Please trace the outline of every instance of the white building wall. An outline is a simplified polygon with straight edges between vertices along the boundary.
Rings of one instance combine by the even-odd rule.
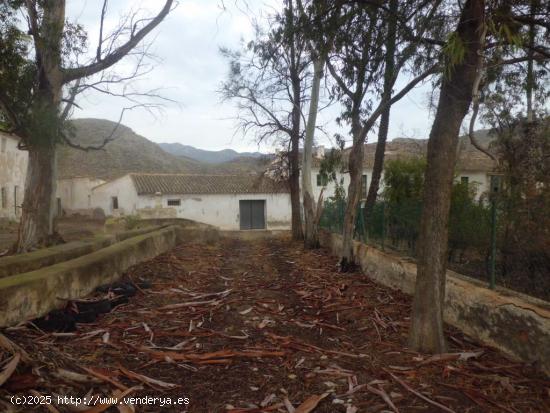
[[[91,203],[93,208],[101,207],[107,216],[134,215],[139,215],[145,218],[183,218],[219,227],[223,230],[240,230],[240,221],[239,200],[266,200],[266,229],[271,230],[285,230],[290,229],[291,221],[290,196],[288,193],[274,194],[230,194],[186,195],[138,195],[130,176],[126,175],[113,181],[98,186],[92,189]],[[168,206],[168,200],[180,199],[180,206]],[[117,197],[119,210],[113,209],[112,197]]]
[[[483,172],[477,171],[466,171],[457,173],[455,180],[460,183],[462,177],[468,177],[469,184],[475,185],[476,189],[476,198],[478,199],[485,193],[489,191],[490,187],[490,174],[484,171]]]
[[[138,196],[130,176],[126,174],[125,176],[95,187],[92,189],[91,196],[91,200],[92,208],[102,208],[106,216],[132,215],[137,213],[138,205]],[[116,197],[118,201],[118,209],[113,209],[113,197]]]
[[[18,220],[21,215],[21,206],[23,201],[25,180],[27,171],[28,157],[28,152],[17,149],[18,139],[11,135],[0,132],[0,218],[5,218],[13,220]]]
[[[483,171],[459,171],[456,176],[455,181],[460,182],[462,177],[468,177],[469,183],[476,186],[476,198],[478,199],[490,189],[490,173]],[[317,186],[317,176],[320,172],[320,168],[312,168],[312,185],[315,198],[317,201],[322,188],[324,188],[323,197],[325,200],[330,197],[334,196],[336,185],[334,181],[330,181],[326,186]],[[337,178],[338,182],[343,182],[343,188],[346,194],[347,193],[350,180],[349,173],[338,173]],[[372,177],[372,169],[364,169],[363,175],[367,174],[367,192],[371,183]],[[379,190],[379,195],[384,189],[384,175],[382,172]]]
[[[84,177],[76,177],[78,178],[61,179],[57,181],[57,186],[56,197],[61,199],[61,205],[66,214],[77,213],[83,211],[90,210],[93,206],[91,197],[93,188],[106,182],[100,179]]]
[[[317,186],[317,176],[320,172],[320,168],[312,168],[312,183],[313,191],[316,201],[319,196],[322,189],[324,188],[323,197],[325,200],[335,195],[336,183],[332,180],[325,186]],[[336,177],[339,184],[343,181],[343,188],[346,194],[348,192],[348,188],[350,181],[350,177],[349,173],[337,173]],[[367,175],[366,186],[367,192],[371,183],[372,177],[372,169],[364,169],[363,175]],[[383,178],[384,174],[382,174],[379,190],[379,194],[383,189]]]
[[[186,195],[138,196],[138,214],[145,216],[154,216],[155,208],[160,216],[167,217],[174,216],[216,226],[223,230],[240,230],[240,221],[239,200],[265,200],[266,230],[290,230],[291,220],[290,195],[286,193],[279,194],[228,194]],[[168,206],[168,200],[175,200],[180,199],[180,206]]]

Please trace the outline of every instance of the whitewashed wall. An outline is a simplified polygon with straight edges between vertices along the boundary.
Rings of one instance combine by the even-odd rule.
[[[106,216],[114,216],[135,214],[138,208],[138,196],[130,176],[126,175],[122,177],[98,186],[92,189],[91,198],[92,208],[102,208]],[[118,210],[113,210],[112,205],[112,197],[116,196],[118,199]]]
[[[138,205],[138,213],[145,216],[152,214],[150,210],[162,208],[161,216],[171,216],[170,211],[175,210],[175,216],[216,226],[223,230],[240,230],[239,200],[266,200],[266,229],[271,230],[290,230],[291,219],[290,194],[284,193],[282,194],[231,194],[199,195],[183,195],[139,196]],[[181,199],[181,206],[168,206],[168,199]]]
[[[216,226],[223,230],[238,230],[240,226],[239,200],[266,200],[266,227],[270,230],[290,229],[291,218],[290,195],[286,193],[280,194],[226,194],[204,195],[142,195],[138,196],[130,176],[125,176],[96,187],[92,190],[92,208],[101,207],[107,216],[130,215],[140,215],[145,218],[158,217],[168,218],[173,217],[188,219]],[[168,206],[168,199],[180,199],[181,206]],[[112,208],[112,196],[117,196],[119,209],[115,212]]]
[[[489,191],[490,187],[490,176],[487,172],[469,171],[459,172],[456,177],[456,181],[460,182],[461,177],[469,177],[469,184],[475,184],[476,188],[476,198],[480,198],[483,194]]]
[[[91,197],[93,188],[106,182],[100,179],[81,177],[76,177],[78,178],[61,179],[57,181],[57,186],[56,197],[61,199],[61,204],[64,211],[68,214],[75,213],[93,208],[92,200]]]
[[[0,132],[0,191],[2,187],[5,189],[1,192],[6,195],[5,208],[2,208],[2,201],[0,198],[0,218],[5,218],[13,220],[18,220],[21,215],[21,205],[23,201],[25,180],[27,171],[28,157],[28,152],[17,149],[18,139],[12,136]]]
[[[458,172],[455,179],[459,183],[462,177],[468,177],[470,184],[476,184],[476,198],[479,198],[490,189],[490,175],[484,171],[465,171],[463,172]],[[312,183],[314,195],[317,200],[323,187],[317,185],[317,174],[319,174],[320,170],[319,168],[312,168]],[[326,199],[334,195],[336,186],[332,180],[324,187],[323,198]],[[349,173],[342,174],[338,173],[337,176],[338,183],[343,179],[344,186],[343,187],[345,192],[347,193],[350,180]],[[363,174],[367,174],[367,192],[371,183],[372,175],[372,169],[364,169]],[[380,194],[384,188],[384,174],[382,173],[379,190]]]
[[[321,191],[322,186],[317,186],[317,176],[320,172],[320,168],[312,168],[312,185],[315,198],[317,200]],[[343,190],[347,193],[350,181],[350,177],[348,173],[338,173],[336,177],[338,182],[338,183],[343,182]],[[330,181],[324,188],[323,197],[325,199],[334,196],[336,185],[334,181]],[[372,175],[372,169],[365,169],[362,173],[367,175],[367,192],[371,183]],[[380,186],[379,192],[383,191],[383,181],[381,181]],[[382,178],[383,180],[383,173]]]

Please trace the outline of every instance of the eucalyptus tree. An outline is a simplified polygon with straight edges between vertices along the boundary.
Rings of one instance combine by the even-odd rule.
[[[99,25],[100,29],[96,52],[86,64],[78,63],[87,52],[87,33],[81,25],[69,22],[65,15],[66,1],[14,0],[2,4],[3,11],[14,18],[22,14],[28,26],[27,34],[18,29],[18,24],[3,20],[1,24],[2,44],[11,42],[17,46],[2,51],[0,65],[2,90],[0,94],[0,108],[3,129],[16,134],[21,138],[20,147],[28,151],[28,167],[19,236],[16,249],[21,252],[52,243],[55,238],[54,218],[55,208],[56,164],[56,146],[62,142],[70,143],[64,121],[75,102],[75,98],[86,79],[98,74],[115,65],[132,52],[154,28],[158,26],[173,8],[173,0],[165,0],[159,13],[150,18],[144,18],[135,13],[129,13],[118,28],[108,35],[104,34],[104,26],[107,15],[107,0],[103,2]]]
[[[317,126],[317,117],[319,108],[321,81],[324,76],[324,70],[326,58],[332,45],[334,30],[324,30],[325,28],[312,24],[312,19],[315,15],[324,14],[330,6],[323,2],[297,0],[299,18],[296,27],[307,40],[308,51],[313,68],[311,89],[306,127],[303,146],[303,159],[301,171],[301,183],[304,217],[304,248],[313,249],[319,247],[319,226],[323,210],[323,191],[322,189],[318,199],[314,199],[312,179],[313,151],[314,139]],[[336,27],[333,22],[330,27]]]
[[[300,192],[300,144],[304,131],[305,118],[303,111],[311,81],[310,59],[306,49],[306,41],[301,31],[297,29],[297,12],[294,0],[285,0],[283,11],[270,17],[269,25],[271,29],[264,31],[262,27],[256,27],[256,38],[244,46],[242,51],[221,50],[222,54],[228,59],[230,68],[228,78],[222,85],[220,93],[224,99],[236,101],[239,110],[238,119],[239,126],[244,134],[252,132],[258,142],[269,140],[274,141],[283,146],[288,160],[288,180],[291,197],[292,221],[292,239],[303,239]]]
[[[508,81],[515,77],[498,76],[497,73],[503,74],[506,66],[526,62],[529,68],[535,56],[542,61],[550,56],[543,37],[540,44],[536,44],[532,26],[544,27],[548,31],[548,21],[544,17],[543,11],[539,14],[533,13],[530,1],[498,1],[468,0],[462,4],[451,5],[451,14],[455,9],[460,17],[454,31],[444,41],[445,66],[440,78],[439,100],[428,144],[427,163],[418,248],[418,266],[411,327],[409,340],[412,347],[420,351],[443,352],[446,346],[443,330],[443,316],[445,295],[450,197],[456,161],[458,138],[460,127],[472,103],[475,116],[477,95],[484,85],[486,89],[497,88],[493,96],[499,102],[510,90]],[[526,86],[527,92],[532,86],[528,68]],[[507,109],[511,110],[517,103],[512,103]],[[527,103],[532,98],[527,94]]]
[[[352,241],[357,209],[361,193],[361,185],[364,155],[364,146],[367,136],[374,128],[380,116],[393,104],[401,99],[412,89],[435,73],[438,67],[437,55],[429,43],[421,41],[437,19],[441,4],[440,0],[405,2],[398,6],[393,2],[388,9],[384,3],[354,1],[341,3],[339,7],[334,7],[332,12],[340,14],[332,50],[327,59],[327,68],[335,84],[333,92],[340,100],[344,108],[339,121],[349,124],[352,143],[349,153],[348,167],[350,178],[347,194],[347,202],[343,228],[343,246],[341,267],[344,272],[353,264],[353,252]],[[395,43],[393,59],[388,59],[388,33],[395,30]],[[408,75],[402,88],[394,92],[394,86],[404,71]],[[381,89],[384,77],[387,83]],[[396,28],[395,18],[399,23]]]

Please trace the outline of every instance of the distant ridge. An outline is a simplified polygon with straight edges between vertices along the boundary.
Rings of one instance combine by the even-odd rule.
[[[229,162],[239,158],[259,158],[267,156],[259,152],[244,152],[240,153],[231,149],[226,149],[218,151],[214,151],[199,149],[192,146],[180,144],[181,143],[158,143],[159,146],[168,153],[180,157],[182,156],[188,158],[201,162],[216,164],[217,163]]]

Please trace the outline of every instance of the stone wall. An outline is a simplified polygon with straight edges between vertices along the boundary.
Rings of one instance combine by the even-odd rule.
[[[76,258],[85,255],[126,239],[151,232],[160,229],[162,226],[151,226],[143,228],[120,232],[110,235],[99,235],[93,238],[71,242],[47,248],[37,250],[29,253],[0,257],[0,278],[32,271]]]
[[[470,336],[505,353],[513,359],[538,365],[546,374],[550,375],[550,303],[509,290],[502,288],[492,291],[481,282],[448,270],[447,275],[445,310],[444,318],[446,322],[458,328]],[[355,242],[354,247],[356,262],[369,277],[386,286],[397,289],[412,295],[415,289],[416,267],[414,260]],[[321,244],[332,251],[334,255],[339,255],[342,247],[341,236],[323,231],[321,235]]]
[[[35,318],[46,314],[53,309],[61,307],[65,304],[67,300],[79,298],[91,293],[96,287],[116,280],[131,266],[152,258],[173,248],[177,241],[177,229],[174,225],[147,234],[135,236],[83,256],[37,270],[0,279],[0,327],[11,326],[23,321]]]

